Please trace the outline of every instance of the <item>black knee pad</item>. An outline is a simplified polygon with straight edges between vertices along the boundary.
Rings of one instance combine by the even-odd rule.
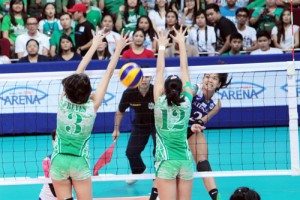
[[[73,197],[69,198],[63,199],[66,200],[73,200]]]
[[[202,160],[204,161],[199,161],[197,164],[197,171],[200,172],[212,171],[210,164],[208,161],[209,160]]]

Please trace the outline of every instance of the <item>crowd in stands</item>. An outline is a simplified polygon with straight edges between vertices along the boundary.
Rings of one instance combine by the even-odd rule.
[[[99,25],[101,34],[109,33],[100,45],[92,59],[109,59],[116,46],[114,37],[119,38],[121,30],[130,31],[131,45],[123,51],[122,58],[154,58],[158,48],[154,38],[158,31],[168,31],[171,36],[174,25],[176,29],[182,25],[189,28],[186,37],[187,53],[189,57],[196,56],[231,56],[243,54],[272,54],[289,53],[293,49],[299,48],[300,33],[297,20],[300,16],[300,0],[293,0],[293,6],[294,22],[292,26],[292,15],[290,7],[290,1],[282,0],[113,0],[0,0],[0,9],[1,34],[0,43],[0,63],[10,63],[10,60],[21,62],[59,61],[80,60],[85,54],[91,45],[92,41],[92,31]],[[166,57],[178,57],[178,48],[170,37],[170,42],[165,52]]]

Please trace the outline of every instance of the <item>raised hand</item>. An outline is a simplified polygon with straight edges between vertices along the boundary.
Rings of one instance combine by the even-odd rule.
[[[123,48],[131,43],[129,40],[128,34],[129,36],[129,30],[124,36],[124,29],[122,29],[121,34],[119,39],[118,39],[114,36],[113,35],[116,45],[116,50],[117,48],[121,50],[123,49]]]
[[[168,32],[166,33],[162,32],[164,31],[160,31],[157,33],[157,37],[154,37],[154,40],[157,42],[158,46],[167,46],[169,42],[170,37],[169,39],[168,36]]]
[[[176,33],[174,37],[174,35],[170,35],[175,42],[178,43],[183,42],[184,44],[185,40],[185,35],[187,31],[187,29],[186,27],[183,31],[183,28],[181,24],[179,31],[174,27],[173,28],[174,32]]]
[[[100,35],[100,31],[98,25],[96,28],[96,31],[92,31],[93,38],[92,45],[93,46],[94,46],[98,47],[99,45],[99,44],[103,43],[103,39],[110,33],[108,32],[104,33],[104,30],[102,35],[101,33]]]

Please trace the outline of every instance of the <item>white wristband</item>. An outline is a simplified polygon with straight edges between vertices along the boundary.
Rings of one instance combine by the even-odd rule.
[[[167,48],[164,46],[159,46],[159,50],[165,51],[164,50]]]

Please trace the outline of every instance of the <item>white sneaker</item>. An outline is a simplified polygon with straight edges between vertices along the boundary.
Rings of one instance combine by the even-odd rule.
[[[130,179],[126,180],[126,182],[128,185],[132,185],[138,181],[138,180],[133,179]],[[146,173],[144,172],[148,169],[146,167],[143,173],[140,174]],[[132,175],[132,174],[131,173],[131,175]]]

